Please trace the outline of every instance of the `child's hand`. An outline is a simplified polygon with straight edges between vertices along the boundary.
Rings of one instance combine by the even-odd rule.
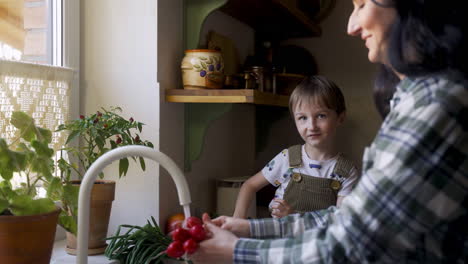
[[[285,200],[281,199],[274,199],[275,203],[270,207],[272,208],[271,215],[274,218],[280,218],[288,215],[293,213],[293,210],[288,204]]]
[[[248,220],[244,219],[225,216],[221,216],[211,220],[207,213],[203,214],[203,221],[206,222],[210,222],[215,225],[221,228],[229,231],[239,237],[249,237],[250,235],[250,225]]]

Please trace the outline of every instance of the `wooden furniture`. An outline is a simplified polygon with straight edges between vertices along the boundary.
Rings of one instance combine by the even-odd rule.
[[[257,90],[247,89],[242,89],[230,90],[226,89],[212,90],[214,89],[195,90],[171,89],[166,91],[166,100],[171,102],[186,103],[247,103],[261,105],[267,105],[284,107],[288,107],[289,96],[277,95],[271,93],[261,92]]]
[[[306,13],[297,6],[297,1],[285,0],[230,0],[219,10],[245,23],[253,28],[258,32],[262,34],[274,35],[277,38],[283,39],[295,37],[313,37],[321,35],[321,29],[314,19],[306,15]],[[317,7],[317,13],[320,6],[320,0],[309,0],[313,5]]]
[[[323,1],[317,0],[308,0],[308,6],[317,7],[316,11],[310,10],[306,11],[299,8],[300,0],[187,0],[186,5],[186,48],[189,49],[197,48],[199,42],[200,32],[205,19],[212,11],[219,10],[245,23],[255,29],[257,34],[264,36],[271,36],[278,40],[294,37],[317,37],[321,35],[321,28],[314,19],[306,14],[315,14],[319,16],[333,6],[334,0]],[[287,107],[287,97],[282,95],[270,94],[254,91],[247,90],[243,92],[232,92],[227,90],[211,91],[202,91],[195,93],[191,90],[175,89],[170,89],[166,91],[166,101],[180,103],[246,103],[277,106]],[[321,2],[328,3],[321,8]]]
[[[185,49],[192,49],[199,48],[200,33],[206,18],[215,10],[219,10],[251,26],[255,31],[257,40],[268,38],[278,41],[294,37],[317,37],[321,35],[321,29],[318,23],[334,5],[336,0],[185,0]],[[212,121],[218,118],[231,109],[233,103],[239,103],[280,107],[282,112],[287,112],[289,97],[271,93],[266,93],[255,90],[229,90],[225,89],[217,90],[188,90],[172,88],[166,90],[165,98],[167,102],[185,103],[185,170],[190,170],[192,161],[197,160],[201,152],[206,129]],[[262,134],[265,127],[272,123],[271,111],[265,111],[266,118],[259,118],[257,133]],[[276,114],[274,118],[280,118]]]

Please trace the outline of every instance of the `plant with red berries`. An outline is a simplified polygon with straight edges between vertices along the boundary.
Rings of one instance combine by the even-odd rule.
[[[69,181],[71,177],[72,172],[75,172],[81,180],[86,170],[90,167],[93,162],[105,153],[112,149],[122,146],[131,145],[140,145],[153,147],[153,143],[141,139],[138,133],[142,132],[143,123],[136,121],[131,116],[128,120],[117,113],[123,110],[118,107],[113,107],[109,110],[102,108],[102,110],[87,116],[80,115],[78,119],[72,120],[64,124],[60,125],[57,131],[68,131],[69,133],[64,149],[67,153],[69,159],[61,158],[58,162],[60,170],[64,173],[62,177],[64,181]],[[125,176],[129,167],[129,161],[126,157],[119,161],[119,176]],[[144,159],[140,157],[139,159],[142,170],[146,168]],[[77,139],[81,142],[78,143],[73,141]],[[101,172],[100,177],[105,176]],[[137,158],[134,157],[135,162]]]

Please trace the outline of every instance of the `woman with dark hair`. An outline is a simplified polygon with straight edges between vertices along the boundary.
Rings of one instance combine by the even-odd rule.
[[[384,64],[401,79],[392,98],[391,109],[372,144],[365,150],[361,180],[339,208],[331,207],[325,210],[293,215],[278,219],[244,220],[222,216],[211,221],[205,214],[204,219],[210,238],[200,244],[199,250],[193,255],[193,259],[201,263],[370,263],[466,263],[468,259],[468,58],[467,31],[465,0],[353,0],[354,9],[348,21],[348,34],[360,37],[368,50],[368,58],[371,62]]]
[[[390,103],[393,96],[396,90],[396,87],[400,81],[399,77],[395,73],[395,72],[382,64],[377,74],[374,82],[373,93],[373,97],[375,105],[382,119],[384,119],[390,111]]]

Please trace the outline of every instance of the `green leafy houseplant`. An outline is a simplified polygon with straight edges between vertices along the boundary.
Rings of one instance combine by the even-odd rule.
[[[75,196],[71,194],[75,189],[68,190],[66,186],[61,184],[60,178],[54,176],[54,163],[52,157],[56,152],[49,147],[52,137],[51,131],[35,126],[33,119],[23,112],[13,112],[11,117],[10,124],[17,128],[19,133],[19,137],[10,143],[0,137],[0,263],[49,263],[53,246],[57,223],[69,230],[73,231],[72,218],[64,211],[64,207],[55,205],[56,197],[64,198]],[[47,192],[45,196],[39,192],[40,186],[46,187]],[[60,204],[71,202],[62,199]]]
[[[53,180],[53,159],[52,161],[53,150],[48,145],[51,141],[51,131],[36,127],[31,119],[26,114],[19,112],[14,112],[11,119],[11,123],[20,130],[20,136],[23,140],[23,142],[16,140],[9,146],[4,139],[0,139],[0,174],[3,180],[0,184],[0,214],[5,215],[29,215],[50,212],[56,209],[54,202],[49,198],[44,198],[36,199],[37,192],[36,189],[38,183]],[[27,180],[14,190],[12,182],[14,173],[18,173]]]
[[[105,153],[112,149],[122,146],[131,145],[141,145],[150,147],[154,147],[152,143],[145,140],[141,140],[139,135],[134,130],[141,132],[144,124],[136,121],[132,118],[126,119],[121,116],[117,113],[123,110],[118,107],[113,107],[108,110],[102,108],[102,112],[98,110],[96,113],[86,116],[81,115],[79,119],[73,120],[59,126],[58,131],[68,131],[69,135],[66,141],[64,150],[68,153],[69,159],[75,162],[70,162],[63,158],[59,159],[59,169],[63,172],[65,180],[69,181],[73,172],[76,172],[79,178],[82,179],[84,175],[83,171],[86,171],[92,164],[96,160]],[[128,158],[119,160],[119,177],[125,176],[128,170],[129,164]],[[79,138],[81,141],[79,146],[74,146],[70,144],[75,138]],[[143,158],[139,158],[142,170],[145,170],[146,166]],[[101,173],[99,178],[103,178],[103,173]]]
[[[9,146],[5,140],[0,138],[0,174],[1,178],[0,187],[0,215],[14,215],[18,216],[27,215],[33,215],[51,212],[58,209],[54,202],[59,200],[63,204],[76,203],[78,189],[66,184],[61,184],[60,178],[54,176],[54,163],[52,158],[54,154],[54,150],[49,147],[52,135],[51,131],[35,126],[33,118],[22,112],[13,112],[10,123],[20,131],[20,138],[16,139]],[[62,211],[59,217],[59,224],[72,232],[76,232],[76,225],[73,224],[73,220],[61,206]],[[48,192],[45,198],[37,198],[37,187],[40,185],[44,186]],[[23,181],[16,189],[13,182],[13,174],[19,174]]]

